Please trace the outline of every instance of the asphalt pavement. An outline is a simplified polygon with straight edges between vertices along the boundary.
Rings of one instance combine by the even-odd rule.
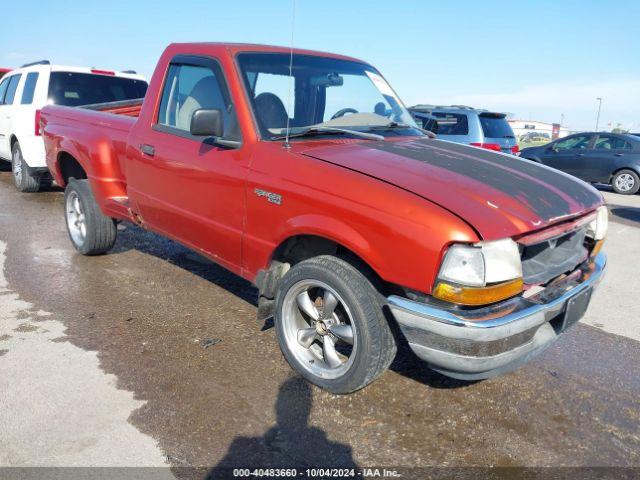
[[[304,382],[292,372],[280,354],[272,325],[256,321],[256,291],[250,284],[175,243],[131,225],[121,225],[115,249],[107,255],[88,258],[77,254],[68,240],[63,217],[62,192],[56,188],[36,194],[19,194],[13,187],[6,166],[0,173],[0,450],[0,466],[172,466],[199,466],[215,472],[226,466],[320,465],[333,466],[640,466],[640,340],[638,255],[640,251],[640,196],[627,197],[604,191],[612,216],[605,250],[609,256],[608,275],[595,295],[586,317],[540,357],[513,373],[476,383],[457,382],[430,371],[408,351],[402,350],[390,370],[371,386],[349,396],[334,396]]]

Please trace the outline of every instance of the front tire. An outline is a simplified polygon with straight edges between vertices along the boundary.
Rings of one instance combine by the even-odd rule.
[[[39,191],[40,185],[39,178],[30,175],[26,164],[22,155],[20,146],[17,141],[12,148],[12,171],[14,179],[14,184],[19,191],[31,193]]]
[[[629,169],[625,169],[616,173],[612,179],[611,184],[615,192],[624,195],[632,195],[637,193],[640,188],[640,178],[637,173]]]
[[[112,248],[116,240],[117,230],[115,221],[101,212],[90,187],[88,180],[81,180],[71,179],[65,190],[65,218],[70,239],[77,250],[84,255],[97,255],[105,253]]]
[[[389,366],[396,354],[395,340],[383,313],[383,298],[366,276],[348,262],[332,256],[319,256],[296,264],[283,277],[276,297],[275,324],[277,337],[284,356],[290,365],[309,381],[333,393],[342,394],[359,390],[380,376]]]

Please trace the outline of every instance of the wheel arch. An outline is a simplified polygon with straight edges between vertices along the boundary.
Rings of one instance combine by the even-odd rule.
[[[610,174],[609,179],[609,181],[610,185],[612,181],[616,174],[624,170],[630,170],[637,174],[640,178],[640,167],[636,166],[624,166],[617,168]]]
[[[292,266],[305,260],[322,255],[331,255],[345,260],[364,274],[381,294],[386,296],[395,286],[385,281],[363,256],[355,248],[346,245],[350,242],[339,241],[332,235],[315,233],[295,233],[282,239],[273,251],[264,269],[259,271],[255,281],[259,291],[257,319],[262,320],[272,317],[275,304],[275,299],[281,279]]]
[[[64,187],[71,178],[79,179],[88,179],[87,174],[81,163],[70,153],[66,151],[60,151],[57,156],[56,163],[60,179],[62,182],[61,186]]]
[[[367,249],[368,243],[362,237],[363,244],[354,246],[354,242],[338,238],[335,234],[311,230],[308,232],[300,231],[284,236],[273,250],[264,268],[259,271],[255,281],[259,291],[259,318],[268,318],[272,312],[273,300],[276,295],[280,279],[294,265],[308,259],[322,255],[331,255],[343,259],[361,271],[382,294],[388,291],[393,286],[386,282],[367,258],[367,255],[362,253],[362,248]]]

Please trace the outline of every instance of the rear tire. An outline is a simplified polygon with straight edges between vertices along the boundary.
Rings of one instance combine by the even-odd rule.
[[[632,195],[637,193],[640,188],[640,178],[637,173],[632,170],[626,169],[618,172],[612,177],[611,185],[616,193],[627,195]]]
[[[333,393],[342,394],[353,392],[366,386],[382,374],[392,362],[396,353],[396,343],[383,312],[384,298],[363,273],[346,261],[332,256],[325,255],[312,258],[296,264],[283,276],[276,296],[275,321],[276,334],[284,357],[291,366],[310,382]]]
[[[20,191],[29,193],[38,192],[40,187],[39,178],[29,174],[27,167],[22,155],[20,146],[17,141],[12,148],[12,171],[16,188]]]
[[[70,239],[77,250],[84,255],[97,255],[105,253],[112,248],[116,241],[117,229],[115,221],[101,212],[90,187],[88,180],[78,180],[71,178],[65,190],[65,218]]]

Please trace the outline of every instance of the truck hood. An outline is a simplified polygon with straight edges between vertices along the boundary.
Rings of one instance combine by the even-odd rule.
[[[298,153],[344,167],[396,186],[420,196],[450,211],[467,222],[486,240],[509,237],[539,229],[551,224],[592,210],[603,203],[602,195],[591,186],[573,177],[548,167],[512,156],[450,142],[421,137],[411,139],[380,142],[371,141],[318,146],[314,148],[302,148]]]

